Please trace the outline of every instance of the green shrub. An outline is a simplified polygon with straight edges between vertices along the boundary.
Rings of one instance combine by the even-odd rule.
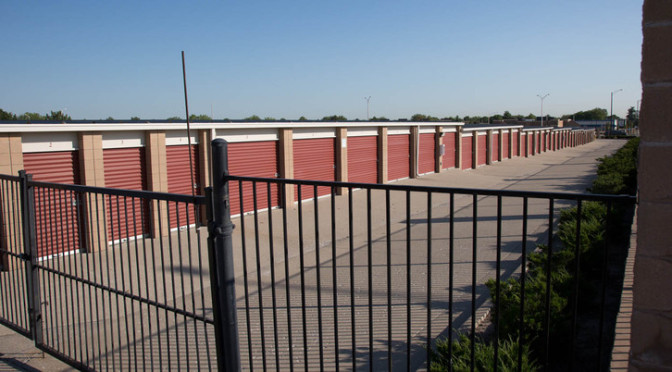
[[[511,338],[499,342],[498,359],[498,370],[503,372],[514,371],[518,371],[518,353],[520,345],[517,339]],[[469,337],[463,334],[453,341],[452,356],[452,363],[453,371],[459,372],[466,371],[470,371],[471,351],[471,341]],[[490,371],[494,370],[494,344],[485,342],[482,339],[476,338],[474,346],[475,354],[474,363],[476,371]],[[432,360],[430,366],[430,371],[448,371],[450,367],[451,361],[449,357],[449,343],[447,339],[437,340],[437,351],[432,353]],[[540,369],[535,360],[532,358],[530,350],[527,345],[523,345],[522,360],[521,367],[522,371],[536,371]]]
[[[622,194],[635,195],[637,188],[637,166],[639,138],[634,138],[629,141],[613,155],[598,159],[600,163],[597,170],[597,177],[589,191],[598,194]]]

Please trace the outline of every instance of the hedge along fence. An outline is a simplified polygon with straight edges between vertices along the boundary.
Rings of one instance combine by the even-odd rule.
[[[498,329],[498,368],[503,371],[514,370],[532,371],[540,369],[542,364],[555,366],[572,363],[573,350],[567,348],[575,343],[570,337],[582,337],[584,343],[594,341],[596,336],[584,335],[590,332],[597,332],[594,325],[599,317],[599,327],[601,331],[603,319],[602,283],[605,279],[604,274],[605,257],[609,257],[616,267],[622,281],[624,254],[607,251],[607,235],[611,241],[627,245],[632,219],[632,208],[615,207],[608,213],[607,206],[598,202],[585,202],[582,206],[580,225],[580,266],[578,287],[575,279],[578,207],[569,208],[561,211],[556,236],[563,248],[553,250],[550,262],[550,315],[547,321],[546,302],[549,248],[545,245],[538,245],[536,251],[529,254],[525,280],[525,302],[522,331],[520,326],[521,284],[519,278],[510,278],[500,283],[499,293],[499,315],[494,308],[491,313],[491,320]],[[622,194],[635,195],[637,188],[637,155],[639,138],[631,140],[613,155],[600,159],[596,179],[588,190],[593,193],[618,195]],[[462,335],[452,344],[452,361],[449,357],[448,340],[439,340],[430,368],[436,371],[451,369],[457,371],[470,370],[470,337]],[[476,337],[475,370],[494,370],[494,341]],[[589,356],[583,359],[579,356],[580,363],[593,363],[596,370],[603,368],[605,356],[596,357],[594,351],[588,351]],[[586,332],[572,335],[572,314],[579,304],[581,309],[578,322]],[[497,302],[496,280],[491,279],[486,283],[493,303]],[[548,323],[550,345],[546,344],[546,328]],[[518,352],[522,347],[522,359],[518,361]],[[607,217],[612,222],[607,232]],[[521,330],[524,335],[522,345],[520,341]],[[613,337],[613,328],[607,332]],[[608,346],[614,341],[610,338]],[[579,287],[578,296],[574,296]]]

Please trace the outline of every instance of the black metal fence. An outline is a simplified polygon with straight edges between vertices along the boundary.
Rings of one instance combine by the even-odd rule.
[[[241,177],[227,174],[225,143],[213,143],[213,187],[206,196],[189,196],[33,182],[29,176],[0,176],[1,242],[0,323],[34,339],[37,346],[80,369],[359,370],[415,370],[428,368],[431,362],[447,357],[456,369],[460,352],[467,357],[466,369],[478,369],[481,353],[506,354],[501,342],[513,336],[502,324],[502,317],[515,317],[514,337],[518,345],[532,342],[542,346],[536,356],[539,367],[554,369],[554,355],[564,354],[567,368],[604,369],[610,350],[609,301],[605,300],[619,274],[610,268],[625,248],[608,235],[597,266],[586,268],[582,222],[573,227],[577,237],[574,247],[562,247],[558,238],[568,230],[557,222],[561,210],[574,206],[581,222],[583,212],[593,200],[607,205],[608,212],[632,205],[633,197],[348,183]],[[576,253],[570,270],[560,274],[574,277],[567,302],[559,299],[551,267],[570,250]],[[298,204],[274,210],[272,192],[290,193],[292,186],[297,188]],[[229,188],[237,188],[241,213],[231,221]],[[532,264],[541,265],[548,275],[540,283],[530,280]],[[517,346],[512,360],[522,369],[525,349]],[[571,333],[566,344],[554,339],[557,327]],[[527,318],[534,301],[541,301],[539,313]],[[595,305],[582,302],[586,293],[601,300]],[[478,345],[480,339],[494,348],[484,353]],[[567,319],[555,317],[559,308],[570,313]],[[575,280],[584,273],[598,282]],[[606,232],[614,220],[606,218]],[[251,189],[252,199],[243,197]]]
[[[0,323],[34,339],[37,347],[80,369],[113,370],[192,370],[217,369],[210,263],[207,248],[207,233],[200,223],[207,199],[203,197],[66,185],[32,181],[28,174],[18,177],[0,176],[0,195],[3,227],[0,253],[2,260],[0,307]]]

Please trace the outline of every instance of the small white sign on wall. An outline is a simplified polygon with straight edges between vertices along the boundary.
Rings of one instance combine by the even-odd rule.
[[[347,138],[342,138],[341,145],[342,148],[347,148]]]

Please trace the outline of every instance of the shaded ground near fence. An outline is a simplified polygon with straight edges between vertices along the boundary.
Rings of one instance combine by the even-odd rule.
[[[369,202],[366,191],[360,190],[347,195],[310,201],[285,211],[279,209],[235,219],[234,242],[243,369],[280,368],[326,365],[331,370],[337,362],[343,369],[368,368],[370,361],[378,369],[406,367],[409,362],[412,369],[424,368],[427,339],[447,335],[451,320],[454,329],[468,330],[475,319],[471,319],[472,292],[475,288],[476,322],[487,314],[489,296],[483,282],[495,276],[497,197],[476,197],[478,224],[474,225],[473,195],[455,195],[452,204],[449,195],[410,194],[411,210],[406,210],[407,193],[372,191]],[[112,311],[96,310],[103,322],[81,326],[86,319],[72,316],[68,326],[79,327],[80,338],[96,348],[96,332],[122,329],[122,335],[107,344],[114,349],[101,354],[114,356],[93,361],[95,368],[118,367],[166,367],[169,362],[187,366],[184,359],[192,355],[188,366],[195,369],[215,362],[212,354],[201,357],[181,346],[179,353],[159,352],[157,347],[174,341],[200,344],[199,353],[215,344],[210,325],[188,328],[184,325],[192,320],[155,310],[143,313],[141,304],[115,300],[81,288],[81,302],[98,303]],[[556,192],[584,192],[594,177],[597,158],[610,154],[626,142],[601,140],[579,147],[544,153],[527,159],[516,158],[470,171],[451,170],[398,184]],[[151,289],[158,298],[211,317],[207,271],[202,284],[189,273],[203,269],[201,251],[173,253],[176,265],[158,264],[160,252],[146,247],[142,258],[129,248],[123,259],[149,268],[135,284],[140,292]],[[502,278],[520,271],[520,255],[523,246],[522,199],[505,197],[502,201]],[[32,352],[30,341],[3,329],[0,335],[0,362],[8,366],[55,370],[68,367]],[[548,226],[548,201],[529,199],[526,250],[545,239]],[[450,208],[454,210],[453,284],[450,280]],[[68,265],[85,255],[73,255],[54,259],[48,265]],[[99,252],[84,260],[106,262],[111,259],[109,252]],[[477,246],[476,287],[472,287],[473,247]],[[205,240],[203,229],[178,239]],[[448,315],[450,287],[454,288],[452,320]],[[161,299],[164,288],[174,286],[175,296]],[[43,305],[67,309],[68,304],[44,301]],[[63,333],[54,327],[44,331],[52,337]],[[134,355],[151,353],[157,356],[140,358],[140,366]],[[132,309],[114,314],[114,307]],[[145,319],[156,319],[153,330]],[[381,207],[389,203],[389,218]],[[153,272],[168,280],[154,280]],[[69,340],[62,339],[63,348],[69,347]],[[86,264],[80,266],[82,272],[90,270]],[[556,211],[566,205],[558,201]],[[347,222],[352,213],[352,226]]]

